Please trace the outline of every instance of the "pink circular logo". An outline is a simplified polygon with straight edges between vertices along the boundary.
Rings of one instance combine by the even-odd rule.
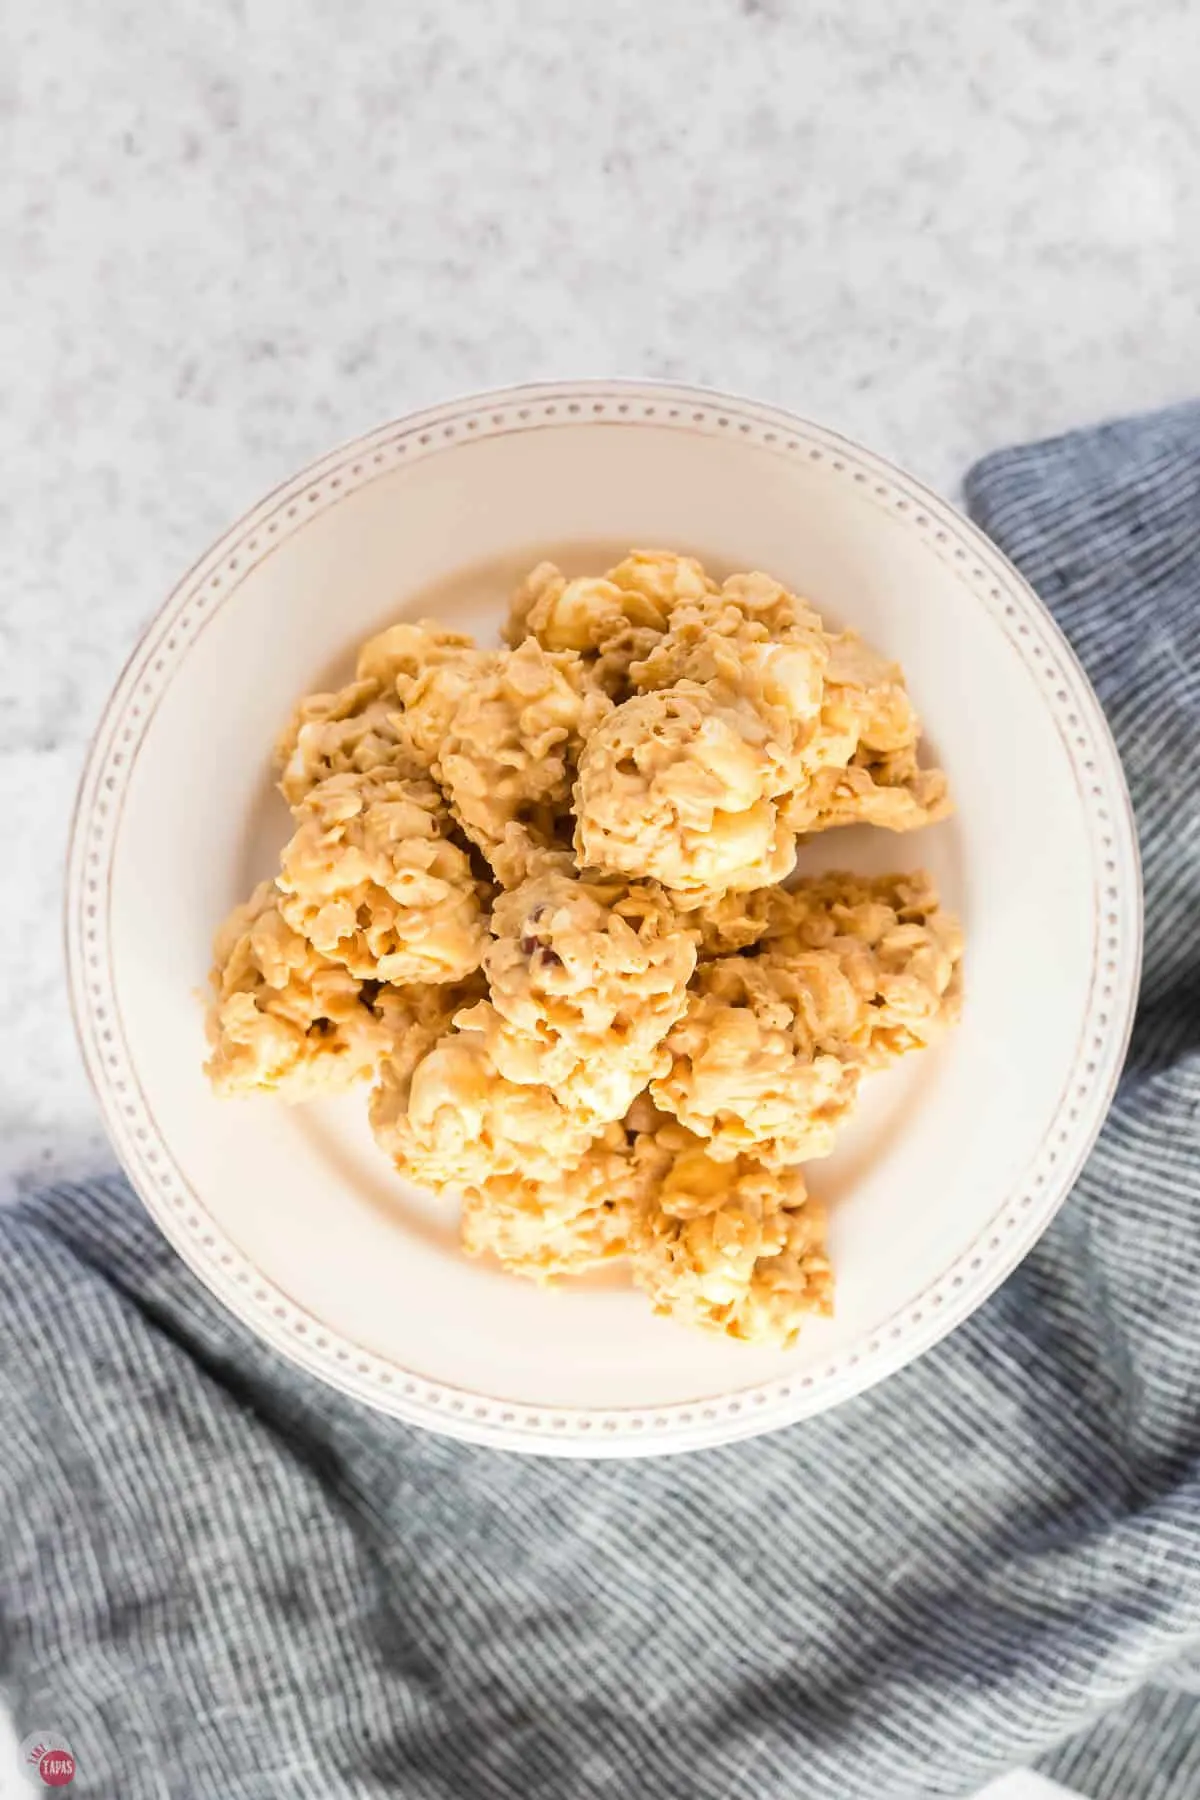
[[[74,1757],[69,1751],[52,1749],[46,1751],[38,1765],[38,1773],[43,1783],[49,1787],[64,1787],[74,1780],[76,1769]]]
[[[28,1734],[19,1747],[21,1770],[28,1783],[35,1788],[62,1788],[73,1782],[77,1773],[76,1759],[66,1739],[59,1733],[44,1730]]]

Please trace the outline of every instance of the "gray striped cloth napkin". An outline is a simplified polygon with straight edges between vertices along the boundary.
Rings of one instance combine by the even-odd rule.
[[[971,1321],[907,1372],[832,1414],[738,1447],[631,1465],[531,1461],[421,1435],[339,1398],[256,1345],[195,1284],[118,1178],[43,1192],[0,1214],[0,1681],[18,1737],[57,1733],[75,1753],[79,1794],[193,1800],[406,1799],[903,1800],[966,1795],[1006,1767],[1029,1762],[1096,1800],[1195,1800],[1200,1776],[1200,406],[990,456],[967,479],[971,512],[1028,573],[1073,640],[1109,713],[1132,785],[1145,859],[1149,925],[1143,991],[1129,1065],[1105,1132],[1072,1197],[1036,1251]]]

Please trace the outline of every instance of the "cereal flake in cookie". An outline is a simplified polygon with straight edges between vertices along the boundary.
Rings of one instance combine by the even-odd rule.
[[[536,866],[540,853],[560,845],[558,833],[568,809],[577,758],[586,739],[611,709],[611,701],[590,682],[583,660],[573,651],[548,652],[529,638],[518,649],[501,654],[460,699],[439,753],[435,773],[465,834],[483,851],[503,887],[515,886]]]
[[[650,1084],[654,1101],[707,1143],[712,1156],[721,1159],[744,1153],[777,1167],[830,1154],[837,1129],[856,1099],[867,1036],[866,1002],[831,950],[785,960],[764,954],[725,957],[699,965],[685,1015],[666,1040],[673,1059],[669,1073]]]
[[[694,1140],[677,1130],[673,1160],[651,1197],[637,1210],[630,1240],[632,1280],[648,1294],[655,1311],[678,1321],[747,1342],[789,1347],[807,1316],[831,1311],[832,1273],[825,1249],[825,1222],[822,1210],[809,1198],[801,1170],[772,1171],[744,1156],[717,1162]],[[669,1145],[672,1141],[668,1131],[658,1136]]]
[[[655,1049],[683,1011],[696,950],[661,891],[649,886],[550,868],[498,899],[492,918],[493,939],[482,959],[494,1008],[512,1032],[528,1039],[550,1085],[570,1075],[578,1065],[611,1058],[637,1060]]]
[[[322,953],[357,976],[399,985],[458,980],[478,966],[488,937],[477,883],[468,854],[449,838],[450,820],[439,792],[429,781],[338,775],[318,784],[295,810],[297,829],[281,855],[279,907],[287,921]]]
[[[778,895],[762,945],[784,959],[796,959],[813,950],[834,951],[853,972],[860,991],[868,994],[866,1060],[874,1066],[936,1042],[960,1016],[963,933],[958,918],[941,907],[936,887],[924,871],[870,877],[838,872],[803,880]]]
[[[573,649],[582,655],[595,683],[616,700],[626,699],[631,691],[629,676],[631,664],[649,655],[667,628],[674,607],[714,588],[699,564],[692,559],[660,551],[634,552],[604,576],[568,579],[553,563],[538,564],[515,594],[505,637],[513,645],[532,635],[547,650]]]
[[[576,1163],[601,1125],[593,1118],[564,1107],[545,1085],[512,1083],[498,1071],[480,1031],[455,1029],[440,1038],[412,1069],[385,1060],[371,1097],[370,1116],[375,1138],[403,1175],[433,1190],[478,1188],[493,1177],[520,1174],[533,1181],[552,1180]]]
[[[757,573],[731,577],[720,590],[675,609],[668,630],[645,659],[633,665],[630,678],[640,691],[660,690],[686,679],[716,687],[788,720],[793,748],[806,744],[817,727],[824,695],[824,676],[829,657],[829,640],[815,611],[767,575]]]
[[[469,1255],[493,1254],[510,1273],[541,1281],[580,1274],[626,1256],[636,1208],[645,1184],[634,1158],[635,1140],[619,1122],[604,1128],[571,1169],[539,1182],[519,1174],[494,1178],[463,1196],[462,1242]]]
[[[217,933],[206,1027],[212,1052],[204,1068],[216,1093],[225,1096],[267,1091],[293,1101],[344,1089],[370,1075],[392,1042],[389,1023],[371,1007],[371,990],[342,967],[320,955],[281,915],[276,884],[264,880],[248,902],[234,909]]]
[[[589,738],[580,760],[576,797],[576,849],[581,863],[636,879],[655,879],[685,906],[688,895],[776,884],[794,865],[794,836],[782,821],[778,801],[790,784],[787,724],[746,702],[687,680],[669,689],[639,695],[619,706]]]

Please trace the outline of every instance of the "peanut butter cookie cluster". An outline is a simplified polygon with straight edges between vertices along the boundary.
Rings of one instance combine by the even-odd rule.
[[[620,1263],[657,1312],[743,1340],[787,1346],[807,1314],[831,1309],[823,1208],[808,1193],[805,1165],[828,1155],[870,1072],[934,1042],[958,1013],[962,937],[924,874],[796,876],[798,846],[807,835],[850,823],[908,832],[950,811],[945,775],[919,762],[921,727],[900,671],[850,632],[829,632],[813,607],[762,572],[716,581],[691,557],[637,550],[604,575],[571,578],[542,562],[519,587],[498,650],[426,622],[397,624],[362,646],[352,683],[302,700],[277,743],[278,783],[295,821],[277,873],[229,916],[215,942],[207,1074],[220,1095],[271,1092],[294,1102],[363,1083],[375,1138],[404,1177],[460,1200],[464,1249],[539,1281]]]

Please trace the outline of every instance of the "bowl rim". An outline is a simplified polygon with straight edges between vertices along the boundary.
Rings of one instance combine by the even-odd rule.
[[[1108,1113],[1132,1032],[1142,955],[1142,895],[1136,826],[1118,754],[1107,722],[1072,647],[1024,577],[971,521],[909,473],[844,435],[768,403],[681,382],[623,377],[527,383],[453,397],[348,440],[275,487],[223,533],[178,582],[131,650],[95,729],[75,799],[69,835],[64,913],[69,999],[81,1054],[114,1149],[143,1204],[204,1286],[262,1340],[347,1395],[400,1419],[456,1438],[511,1450],[562,1456],[629,1457],[701,1448],[756,1434],[825,1410],[900,1370],[970,1316],[1030,1250],[1067,1197]],[[968,582],[1040,684],[1070,761],[1093,848],[1095,927],[1089,1000],[1071,1071],[1047,1134],[1023,1176],[969,1246],[911,1301],[878,1327],[866,1345],[831,1358],[823,1369],[646,1410],[550,1407],[500,1400],[428,1380],[340,1336],[272,1284],[231,1242],[178,1169],[151,1113],[124,1043],[107,927],[112,867],[123,797],[156,706],[195,635],[245,573],[311,516],[406,462],[443,453],[470,439],[590,423],[627,427],[644,424],[734,437],[786,456],[803,456],[867,490],[867,497],[930,536],[932,550]]]

